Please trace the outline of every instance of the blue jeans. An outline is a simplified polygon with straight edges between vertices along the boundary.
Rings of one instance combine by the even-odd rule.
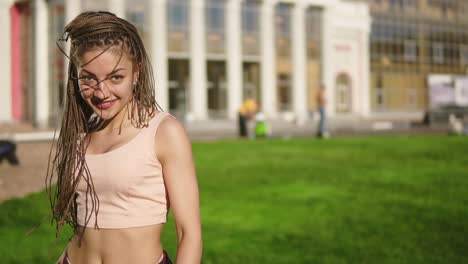
[[[327,126],[326,117],[326,112],[325,107],[321,106],[322,107],[319,107],[320,120],[319,125],[319,130],[318,132],[319,136],[324,136],[327,131],[326,124]]]

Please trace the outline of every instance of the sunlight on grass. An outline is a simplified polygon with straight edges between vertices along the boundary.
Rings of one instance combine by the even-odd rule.
[[[376,137],[331,139],[325,141],[309,139],[249,141],[230,141],[193,144],[200,187],[204,245],[203,263],[420,263],[468,263],[468,155],[468,139],[460,137]],[[23,198],[7,201],[0,205],[0,249],[1,263],[50,263],[60,254],[70,234],[69,228],[54,247],[54,230],[47,220],[29,236],[23,235],[49,213],[47,199],[43,192]],[[173,219],[170,218],[163,235],[163,243],[171,256],[175,256],[176,240]],[[48,255],[52,249],[53,257],[49,260]]]

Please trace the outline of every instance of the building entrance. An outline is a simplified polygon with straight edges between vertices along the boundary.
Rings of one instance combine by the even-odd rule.
[[[344,73],[339,73],[336,79],[335,90],[336,113],[347,113],[351,111],[351,81],[350,76]]]
[[[243,62],[243,77],[242,96],[242,100],[249,98],[257,100],[258,103],[260,103],[261,96],[260,85],[260,67],[259,63],[253,62]]]
[[[13,119],[16,121],[29,121],[34,120],[32,108],[33,108],[33,94],[31,77],[32,75],[32,70],[29,62],[32,61],[32,45],[33,41],[32,36],[32,14],[31,7],[29,2],[15,3],[10,9],[11,25],[12,30],[11,35],[12,59],[11,63],[12,69],[11,75],[12,85],[12,109]]]
[[[184,120],[185,116],[189,109],[189,82],[190,78],[189,71],[189,61],[184,59],[170,59],[168,64],[169,72],[169,80],[168,84],[169,92],[169,112],[173,115],[180,120]],[[162,87],[156,87],[156,89],[162,89]]]
[[[207,72],[208,76],[207,89],[207,95],[208,111],[210,118],[226,118],[227,114],[227,100],[226,67],[226,63],[223,61],[207,61]]]

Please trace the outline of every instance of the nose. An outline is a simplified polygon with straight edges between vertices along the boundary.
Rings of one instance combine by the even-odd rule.
[[[95,91],[94,96],[100,99],[100,100],[104,100],[110,97],[110,91],[108,86],[107,85],[105,80],[103,81],[102,81],[97,85],[97,89]]]

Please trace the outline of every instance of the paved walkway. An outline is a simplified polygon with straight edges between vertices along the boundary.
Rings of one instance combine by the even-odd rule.
[[[0,201],[15,197],[21,197],[32,192],[43,190],[45,186],[45,176],[47,168],[47,164],[51,143],[50,141],[42,142],[20,143],[17,146],[17,155],[20,161],[20,166],[12,166],[6,161],[0,162]]]

